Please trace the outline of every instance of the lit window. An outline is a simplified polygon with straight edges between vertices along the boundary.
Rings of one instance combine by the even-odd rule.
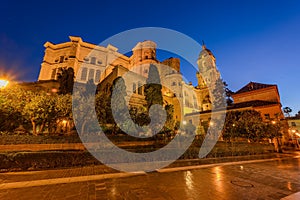
[[[82,81],[86,81],[87,75],[87,68],[84,67],[83,69],[82,67],[80,80]]]
[[[89,80],[93,79],[94,81],[94,77],[95,71],[94,69],[90,69],[89,71],[88,80]]]
[[[91,57],[91,59],[90,63],[95,65],[96,63],[96,57]]]
[[[96,70],[95,81],[95,82],[99,82],[100,81],[101,71],[100,70]]]

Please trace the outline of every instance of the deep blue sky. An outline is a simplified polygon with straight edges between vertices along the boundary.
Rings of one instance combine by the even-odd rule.
[[[273,0],[265,1],[259,0],[243,1],[239,0],[233,1],[170,1],[105,1],[101,0],[95,1],[27,1],[13,1],[2,2],[0,9],[0,72],[4,71],[19,80],[24,81],[36,81],[44,51],[43,45],[47,40],[56,43],[69,41],[68,35],[81,36],[86,41],[97,44],[110,36],[129,29],[141,27],[162,27],[177,30],[199,41],[204,40],[208,48],[212,50],[216,57],[218,66],[224,80],[228,83],[230,88],[235,91],[251,81],[274,84],[278,84],[283,106],[290,106],[296,113],[300,108],[300,92],[299,88],[300,64],[300,1],[296,0],[282,1]]]

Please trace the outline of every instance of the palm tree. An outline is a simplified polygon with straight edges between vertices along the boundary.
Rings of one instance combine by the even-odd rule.
[[[283,110],[285,114],[289,117],[290,117],[290,112],[291,114],[292,110],[290,107],[284,107]]]

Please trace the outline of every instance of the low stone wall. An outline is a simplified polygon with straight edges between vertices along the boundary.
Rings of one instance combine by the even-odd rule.
[[[78,143],[68,144],[26,144],[8,145],[0,145],[0,151],[40,151],[57,150],[85,150],[84,144]]]
[[[63,150],[82,150],[80,151],[86,150],[85,146],[81,143],[63,143],[61,144],[26,144],[6,145],[0,145],[0,152],[15,151],[44,151]],[[142,142],[121,142],[117,144],[120,147],[133,147],[137,145],[146,146],[151,145],[155,142],[149,141],[146,141]],[[89,145],[91,147],[99,145],[96,143],[89,143],[85,145]]]

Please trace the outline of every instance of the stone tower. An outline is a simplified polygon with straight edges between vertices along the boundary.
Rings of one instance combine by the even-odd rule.
[[[202,48],[202,50],[199,55],[197,62],[199,71],[197,74],[198,84],[197,88],[203,88],[208,87],[211,89],[213,89],[216,82],[220,77],[220,74],[216,67],[216,60],[214,56],[210,50],[206,48],[206,47],[203,43]]]
[[[199,92],[198,93],[199,102],[201,111],[211,110],[212,108],[212,103],[213,101],[211,96],[211,92],[215,89],[216,84],[215,86],[216,81],[220,78],[220,74],[216,67],[216,60],[214,56],[210,50],[206,48],[206,47],[203,43],[202,48],[202,50],[199,55],[197,62],[199,71],[196,74],[198,82],[196,88]]]

